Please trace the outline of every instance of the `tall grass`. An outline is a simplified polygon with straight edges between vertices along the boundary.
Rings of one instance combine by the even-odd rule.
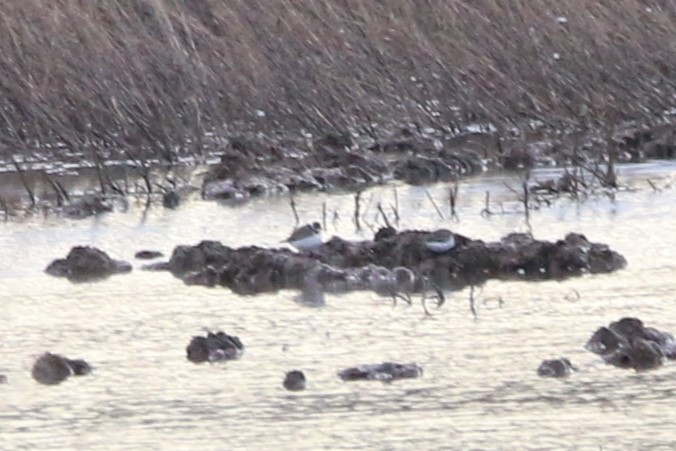
[[[0,138],[5,148],[18,149],[61,141],[73,150],[98,149],[104,144],[172,161],[179,151],[200,151],[206,130],[222,133],[245,129],[305,128],[327,131],[371,122],[394,123],[408,119],[431,124],[456,124],[467,117],[505,125],[529,117],[553,126],[588,127],[614,123],[627,118],[648,119],[676,103],[676,0],[370,0],[0,0]]]

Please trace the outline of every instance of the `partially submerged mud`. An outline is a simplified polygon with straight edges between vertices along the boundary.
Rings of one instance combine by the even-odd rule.
[[[676,342],[672,334],[661,331],[653,327],[646,327],[640,319],[631,317],[626,317],[612,323],[607,327],[601,327],[595,332],[585,345],[586,349],[602,357],[605,362],[616,367],[641,371],[653,369],[663,365],[665,359],[676,359]]]
[[[442,127],[424,129],[414,126],[405,126],[394,132],[385,133],[381,136],[345,133],[330,133],[312,142],[295,139],[278,139],[263,137],[231,139],[221,153],[221,162],[210,167],[202,186],[203,198],[244,202],[256,195],[305,190],[358,189],[394,179],[417,185],[456,180],[462,176],[480,173],[489,167],[517,170],[556,166],[577,167],[591,172],[593,177],[606,177],[600,172],[594,174],[600,166],[618,162],[638,162],[653,158],[674,158],[676,154],[676,123],[667,122],[658,126],[644,127],[629,125],[622,127],[610,138],[593,132],[582,138],[559,133],[521,132],[517,136],[501,135],[489,127],[481,133],[448,131]],[[562,182],[561,192],[571,191],[571,180]],[[575,184],[575,189],[580,190],[585,187]]]
[[[95,247],[83,246],[75,246],[71,250],[66,258],[58,259],[49,264],[45,272],[53,276],[60,277],[65,277],[74,282],[89,282],[104,279],[114,274],[129,272],[132,270],[131,264],[125,261],[112,259],[106,253]]]
[[[529,234],[511,234],[496,242],[489,243],[455,234],[456,246],[446,252],[436,253],[428,250],[424,241],[433,233],[426,231],[385,232],[381,229],[374,240],[358,241],[354,242],[335,237],[314,250],[298,253],[288,249],[270,249],[255,246],[232,248],[215,241],[204,241],[195,246],[177,246],[169,262],[155,265],[151,268],[168,270],[188,284],[211,286],[225,286],[240,294],[252,294],[283,289],[296,289],[303,290],[315,288],[331,292],[358,290],[385,291],[383,280],[396,280],[394,268],[408,268],[415,276],[409,291],[424,291],[431,286],[458,289],[471,285],[479,285],[490,279],[513,280],[558,280],[590,273],[607,273],[622,269],[626,264],[625,258],[604,244],[590,242],[582,235],[572,233],[555,242],[536,240]],[[403,288],[393,281],[393,292],[401,292]]]
[[[86,173],[86,165],[74,170],[79,177],[91,180],[87,193],[69,191],[69,183],[62,184],[61,176],[32,169],[29,162],[24,163],[20,190],[31,194],[33,206],[72,218],[84,218],[126,207],[129,196],[144,197],[147,202],[170,208],[178,208],[185,197],[199,190],[203,199],[233,204],[245,203],[257,196],[303,191],[358,190],[395,180],[417,185],[451,181],[492,168],[522,171],[540,167],[563,167],[569,169],[562,177],[543,181],[531,180],[531,191],[538,193],[569,193],[575,195],[593,191],[593,186],[618,187],[615,163],[638,162],[653,158],[666,159],[676,157],[676,121],[666,120],[657,126],[618,125],[613,136],[593,130],[583,133],[546,130],[542,126],[498,131],[487,123],[483,128],[474,123],[458,129],[441,126],[424,128],[414,124],[386,128],[368,133],[354,129],[325,135],[313,140],[303,133],[251,134],[244,136],[227,136],[212,134],[201,141],[200,153],[185,156],[180,164],[172,163],[169,170],[156,161],[128,160],[128,153],[107,149],[101,154],[115,161],[114,165],[97,166],[97,171]],[[53,192],[47,191],[36,200],[33,194],[35,184],[42,179],[48,179]],[[11,203],[2,207],[10,211],[21,207]],[[53,164],[58,167],[60,154],[55,154]]]
[[[264,140],[233,140],[223,152],[220,163],[211,167],[204,178],[201,195],[206,199],[223,200],[239,203],[257,195],[307,190],[360,189],[396,178],[413,184],[423,184],[457,179],[461,175],[474,174],[483,171],[483,163],[477,154],[469,150],[449,150],[435,145],[433,139],[421,140],[406,139],[407,146],[400,146],[404,151],[391,156],[375,151],[381,147],[356,146],[349,134],[330,134],[309,145],[301,142],[279,142]]]
[[[244,346],[238,337],[229,335],[221,331],[214,333],[208,331],[206,337],[200,336],[193,337],[186,348],[186,358],[193,363],[215,362],[240,359],[244,351]]]
[[[422,376],[423,372],[422,368],[414,363],[408,363],[404,364],[391,362],[384,362],[380,364],[369,364],[352,367],[342,370],[337,375],[344,381],[371,380],[375,380],[383,382],[391,382],[401,379],[417,378]]]
[[[34,379],[39,383],[45,385],[56,385],[62,382],[72,375],[80,376],[89,374],[92,370],[91,366],[84,360],[80,359],[69,359],[60,355],[47,352],[41,355],[34,363],[31,374]]]
[[[570,375],[577,369],[572,364],[568,358],[558,358],[554,359],[544,360],[537,369],[537,374],[541,377],[562,378]]]

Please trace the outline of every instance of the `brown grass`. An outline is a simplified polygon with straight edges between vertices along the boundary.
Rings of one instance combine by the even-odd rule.
[[[552,126],[587,127],[612,124],[627,118],[646,120],[676,103],[676,0],[391,0],[385,1],[335,0],[0,0],[0,138],[8,148],[60,141],[75,149],[100,149],[102,143],[172,161],[178,150],[201,151],[205,130],[222,134],[245,129],[339,129],[375,121],[382,124],[411,120],[438,125],[457,124],[470,117],[505,125],[523,118],[537,118]],[[432,100],[440,101],[437,107],[425,107]],[[266,112],[265,118],[256,117],[256,109]]]

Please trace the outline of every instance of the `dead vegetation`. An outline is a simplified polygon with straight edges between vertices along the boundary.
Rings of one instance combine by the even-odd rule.
[[[556,130],[601,128],[610,132],[623,120],[653,121],[676,100],[676,2],[668,0],[514,0],[508,4],[495,0],[394,0],[386,2],[364,2],[356,0],[245,0],[226,1],[210,0],[3,0],[0,21],[0,138],[4,152],[29,154],[41,146],[58,144],[99,165],[113,149],[121,149],[145,171],[145,160],[171,166],[182,152],[200,155],[211,132],[220,136],[240,130],[342,130],[349,127],[380,125],[411,121],[458,130],[467,121],[491,122],[497,126],[521,126],[533,118]]]

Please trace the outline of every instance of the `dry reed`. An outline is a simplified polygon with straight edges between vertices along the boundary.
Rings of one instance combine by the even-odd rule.
[[[377,123],[384,125],[406,121],[457,128],[467,120],[487,121],[500,126],[536,119],[555,128],[605,127],[626,119],[650,120],[676,103],[676,2],[672,0],[429,0],[391,0],[387,2],[364,2],[360,0],[0,0],[0,142],[5,150],[29,152],[48,143],[98,158],[106,156],[109,148],[124,149],[134,158],[147,158],[171,164],[179,153],[202,153],[210,131],[219,135],[245,130],[308,129],[326,131]]]

